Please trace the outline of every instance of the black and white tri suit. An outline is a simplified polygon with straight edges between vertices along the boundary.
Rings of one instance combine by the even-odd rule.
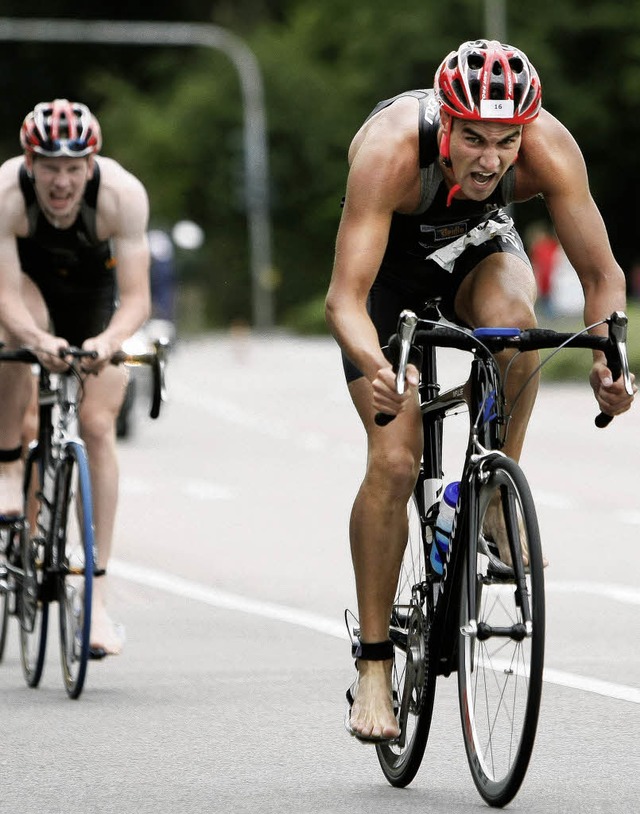
[[[447,318],[455,321],[454,300],[462,280],[489,254],[504,252],[515,254],[530,265],[522,241],[504,208],[514,200],[515,169],[511,166],[490,196],[482,201],[460,200],[455,199],[447,206],[448,189],[440,169],[437,136],[439,125],[439,108],[433,90],[412,90],[380,102],[370,114],[368,119],[401,98],[414,97],[419,101],[419,161],[421,185],[421,198],[418,208],[411,214],[393,213],[386,251],[369,296],[368,309],[383,346],[396,329],[398,317],[402,309],[409,308],[420,314],[426,301],[434,297],[441,298],[440,309]],[[346,379],[352,381],[363,374],[344,356]]]
[[[28,237],[17,238],[19,256],[22,270],[32,279],[41,292],[48,309],[55,334],[64,338],[72,345],[81,346],[86,339],[97,335],[106,328],[115,310],[116,296],[115,258],[109,241],[100,240],[96,233],[96,208],[100,179],[100,171],[96,161],[93,176],[87,184],[77,218],[71,227],[59,230],[47,220],[38,203],[32,181],[23,164],[19,170],[19,181],[25,204],[29,227]]]

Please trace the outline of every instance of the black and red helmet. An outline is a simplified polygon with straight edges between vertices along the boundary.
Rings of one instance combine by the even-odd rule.
[[[468,120],[501,122],[507,124],[528,124],[538,116],[541,105],[541,84],[535,69],[521,50],[494,40],[477,40],[465,42],[443,60],[435,75],[434,89],[441,108],[453,116]]]
[[[20,140],[24,151],[48,157],[67,157],[78,158],[99,152],[102,142],[100,127],[97,120],[86,105],[63,99],[57,99],[50,102],[39,103],[25,118],[20,131]]]

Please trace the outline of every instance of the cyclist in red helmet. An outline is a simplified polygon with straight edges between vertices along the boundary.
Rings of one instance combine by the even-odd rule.
[[[368,434],[367,471],[352,510],[350,533],[360,623],[360,646],[357,652],[357,679],[349,694],[348,730],[360,740],[378,742],[393,739],[399,733],[391,695],[390,675],[393,646],[388,640],[388,622],[407,534],[406,506],[416,480],[422,446],[421,423],[416,397],[417,371],[410,365],[405,395],[396,395],[394,374],[380,347],[395,330],[400,311],[408,307],[420,314],[427,299],[440,297],[443,315],[463,325],[534,327],[536,284],[531,266],[506,206],[543,195],[559,239],[582,284],[585,299],[584,316],[589,325],[625,307],[625,277],[613,256],[602,219],[590,193],[583,156],[572,136],[557,119],[541,107],[541,87],[538,75],[523,51],[493,40],[467,41],[446,57],[436,72],[434,89],[408,91],[378,104],[356,134],[349,148],[349,175],[326,306],[327,322],[341,348],[351,396]],[[533,377],[514,407],[505,452],[518,461],[537,390],[534,354],[524,354],[511,363],[506,394],[508,401]],[[596,353],[589,379],[601,410],[614,416],[631,407],[621,381],[614,381],[602,355]],[[504,560],[510,559],[501,517],[496,510],[488,519]],[[385,428],[373,422],[377,411],[398,416]]]
[[[142,183],[112,159],[98,155],[102,141],[99,123],[85,105],[62,99],[37,104],[24,120],[19,136],[25,154],[8,160],[0,168],[0,338],[10,346],[29,346],[45,366],[54,371],[65,369],[58,352],[70,344],[98,352],[95,361],[83,363],[89,371],[80,416],[82,434],[87,446],[93,484],[98,569],[105,569],[110,555],[117,497],[118,469],[115,442],[115,422],[125,390],[126,372],[109,364],[110,357],[144,322],[150,313],[149,277],[149,251],[147,243],[148,199]],[[25,415],[34,389],[27,366],[8,364],[0,367],[0,520],[21,512],[21,477],[24,442]],[[119,653],[123,644],[122,632],[107,615],[105,576],[94,583],[91,641],[93,657]]]

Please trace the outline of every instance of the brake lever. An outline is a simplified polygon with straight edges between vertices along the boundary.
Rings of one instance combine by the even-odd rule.
[[[406,309],[401,312],[398,323],[397,334],[400,342],[399,359],[395,367],[396,377],[396,393],[400,395],[404,394],[406,387],[406,370],[409,359],[411,348],[418,323],[418,317],[413,311]],[[377,413],[375,417],[375,423],[379,426],[385,426],[394,420],[395,416],[383,413]]]
[[[622,374],[625,390],[629,396],[633,396],[633,386],[631,380],[626,342],[627,334],[628,319],[625,313],[621,311],[615,311],[608,320],[609,330],[609,337],[615,345],[617,350],[617,359],[607,359],[614,381]],[[595,419],[596,426],[603,429],[613,420],[613,416],[601,412]]]

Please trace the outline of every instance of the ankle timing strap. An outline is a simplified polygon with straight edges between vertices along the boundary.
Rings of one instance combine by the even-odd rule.
[[[21,445],[13,449],[8,450],[0,449],[0,463],[11,462],[19,460],[22,456],[22,445]]]
[[[369,661],[379,661],[392,659],[394,654],[394,646],[391,640],[374,643],[367,643],[359,641],[356,643],[352,644],[352,654],[353,658]]]

